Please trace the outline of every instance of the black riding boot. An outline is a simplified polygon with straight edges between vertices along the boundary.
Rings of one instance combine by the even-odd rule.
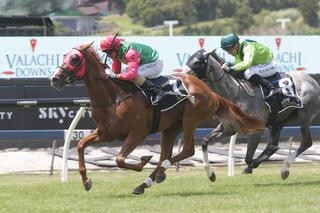
[[[252,75],[249,79],[250,82],[256,84],[256,85],[260,85],[264,88],[268,90],[266,91],[270,91],[269,96],[268,94],[265,98],[265,100],[269,98],[272,94],[280,94],[281,91],[276,88],[271,82],[265,79],[257,74],[253,74],[255,75]]]
[[[154,84],[153,83],[153,82],[148,79],[146,79],[144,83],[140,86],[143,88],[153,93],[154,97],[153,100],[154,104],[158,104],[164,96],[165,94],[161,89],[160,87]]]

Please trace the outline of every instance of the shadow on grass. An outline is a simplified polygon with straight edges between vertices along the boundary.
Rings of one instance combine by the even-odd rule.
[[[235,193],[225,192],[216,192],[212,191],[202,192],[177,192],[169,193],[171,192],[163,193],[159,193],[156,195],[148,193],[148,191],[144,192],[146,193],[139,195],[129,194],[119,194],[113,195],[110,197],[115,198],[126,198],[144,196],[150,196],[155,197],[153,196],[160,197],[166,197],[170,196],[175,197],[173,196],[183,197],[198,196],[215,195],[220,196],[233,194]]]
[[[213,195],[220,195],[218,196],[227,195],[233,194],[235,193],[227,192],[218,192],[212,191],[209,191],[205,192],[180,192],[168,193],[170,192],[166,193],[162,193],[155,196],[178,196],[185,197],[196,196]]]
[[[259,184],[255,184],[252,186],[257,187],[261,187],[278,186],[288,187],[295,186],[300,186],[298,185],[305,186],[314,185],[319,186],[320,182],[320,180],[316,180],[316,181],[297,182],[289,182],[291,183],[283,182],[271,183]]]

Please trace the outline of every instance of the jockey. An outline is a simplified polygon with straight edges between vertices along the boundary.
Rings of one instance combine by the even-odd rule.
[[[255,41],[249,40],[245,40],[240,43],[239,38],[236,34],[231,33],[226,35],[222,37],[221,42],[221,48],[230,54],[235,57],[235,64],[231,67],[227,64],[223,64],[222,68],[226,71],[244,72],[244,77],[250,82],[261,86],[271,92],[269,94],[266,98],[267,99],[273,94],[279,94],[281,91],[277,89],[273,84],[264,78],[269,77],[273,75],[277,72],[277,68],[275,63],[273,59],[273,54],[271,50],[267,47]]]
[[[129,42],[125,42],[123,38],[118,38],[117,35],[109,35],[101,40],[100,45],[100,49],[108,55],[106,56],[112,58],[112,72],[109,68],[105,71],[112,77],[123,80],[129,80],[139,85],[143,88],[152,92],[155,96],[153,100],[154,104],[158,104],[163,97],[164,93],[159,86],[154,85],[148,78],[154,78],[158,77],[161,72],[163,68],[163,62],[159,58],[158,52],[150,47],[146,45],[138,43]],[[126,70],[121,74],[121,63],[127,64]]]

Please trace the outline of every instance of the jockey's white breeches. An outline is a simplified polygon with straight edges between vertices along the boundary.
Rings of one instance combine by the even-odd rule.
[[[138,75],[145,76],[143,77],[150,78],[155,78],[159,76],[163,68],[163,61],[159,59],[151,63],[141,65],[138,69]]]
[[[252,76],[252,75],[257,74],[262,77],[269,77],[273,75],[278,71],[277,67],[277,63],[276,65],[275,61],[270,62],[272,63],[266,64],[261,64],[253,66],[247,69],[244,73],[245,78],[248,79]]]

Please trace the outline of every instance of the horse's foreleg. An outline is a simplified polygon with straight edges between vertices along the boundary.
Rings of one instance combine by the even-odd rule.
[[[161,150],[160,157],[158,165],[146,179],[144,182],[134,189],[133,193],[136,194],[140,194],[144,193],[145,189],[149,187],[153,184],[156,179],[157,184],[158,183],[162,182],[165,178],[166,177],[164,171],[160,171],[161,169],[161,164],[163,160],[167,159],[171,159],[173,146],[175,140],[178,134],[180,133],[181,129],[181,125],[177,124],[173,127],[174,129],[165,130],[161,132],[160,139],[160,146]]]
[[[87,191],[91,189],[92,183],[91,179],[88,178],[86,174],[86,170],[84,154],[84,150],[87,145],[91,142],[95,142],[96,143],[101,142],[98,135],[97,130],[87,136],[83,138],[79,141],[77,146],[78,154],[79,172],[82,178],[83,184],[85,188]]]
[[[125,160],[130,153],[142,142],[145,137],[146,136],[140,136],[135,132],[133,132],[129,134],[125,140],[123,145],[119,153],[117,154],[116,159],[117,166],[120,168],[124,168],[129,169],[135,171],[142,171],[143,167],[151,160],[152,156],[145,156],[141,157],[141,162],[137,164],[134,164],[126,163]]]
[[[156,177],[157,172],[160,167],[158,165],[152,172],[145,180],[145,181],[134,189],[132,193],[135,194],[140,195],[138,194],[143,194],[146,188],[148,188],[152,186]]]
[[[269,140],[270,140],[267,145],[263,152],[255,159],[253,160],[252,165],[251,163],[252,168],[257,168],[260,164],[261,163],[268,160],[275,152],[279,149],[278,144],[279,139],[282,127],[284,126],[280,125],[282,126],[277,125],[273,125],[271,130],[270,132],[270,136]]]
[[[285,180],[289,175],[289,169],[292,163],[294,162],[295,158],[299,156],[299,155],[310,147],[311,147],[313,143],[310,132],[310,122],[306,122],[305,124],[301,126],[301,128],[302,138],[301,143],[297,150],[293,153],[290,152],[288,157],[287,158],[284,162],[281,171],[281,176],[282,180]]]
[[[243,169],[242,174],[251,174],[253,169],[251,165],[252,164],[254,155],[259,143],[261,137],[263,133],[264,132],[257,132],[259,133],[250,134],[248,139],[247,148],[245,159],[245,163],[248,165]]]
[[[228,131],[224,131],[227,130],[223,128],[222,124],[219,124],[213,131],[203,138],[201,145],[202,145],[203,161],[203,165],[207,175],[209,179],[213,182],[215,181],[216,177],[214,171],[210,168],[210,164],[208,154],[208,145],[210,142],[230,136],[234,134],[234,132]]]

